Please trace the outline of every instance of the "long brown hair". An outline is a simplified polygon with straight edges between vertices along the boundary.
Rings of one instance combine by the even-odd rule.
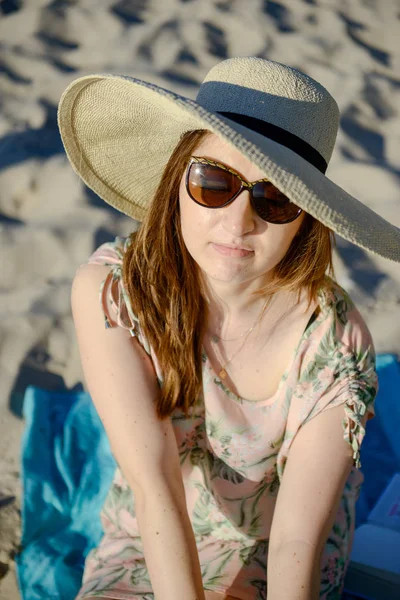
[[[131,243],[123,258],[123,277],[130,298],[133,311],[138,318],[143,332],[158,359],[163,375],[163,383],[157,403],[157,414],[160,419],[166,418],[177,408],[183,409],[185,416],[202,392],[202,342],[207,316],[207,305],[203,291],[200,272],[195,262],[187,250],[181,232],[179,206],[179,187],[187,162],[195,149],[210,131],[196,130],[184,134],[170,157],[153,200],[138,231],[131,234]],[[307,213],[297,233],[285,255],[275,268],[273,281],[258,294],[269,294],[283,288],[296,291],[307,288],[310,303],[315,297],[318,288],[324,285],[326,272],[333,274],[332,255],[333,234],[330,230]]]

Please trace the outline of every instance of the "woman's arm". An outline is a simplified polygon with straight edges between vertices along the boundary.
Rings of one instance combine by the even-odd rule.
[[[268,565],[268,599],[277,600],[318,600],[320,593],[320,556],[315,547],[311,546],[306,542],[301,540],[292,540],[273,550],[269,548]]]
[[[113,452],[119,465],[134,493],[136,504],[136,513],[144,548],[145,558],[156,600],[205,600],[198,555],[193,532],[188,515],[175,435],[169,418],[161,422],[156,415],[155,404],[159,388],[151,360],[139,343],[128,331],[120,327],[105,329],[98,296],[101,283],[110,270],[106,266],[87,264],[78,269],[73,282],[71,299],[73,316],[84,374],[88,389],[108,435]]]
[[[343,439],[344,404],[323,411],[301,427],[294,440],[289,454],[277,499],[270,536],[267,579],[268,583],[268,600],[317,600],[319,596],[320,580],[320,559],[327,539],[335,520],[344,486],[353,465],[352,447]],[[369,415],[365,414],[362,420],[364,426]]]

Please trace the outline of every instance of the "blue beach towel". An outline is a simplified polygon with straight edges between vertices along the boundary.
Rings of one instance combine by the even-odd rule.
[[[102,532],[99,514],[114,474],[115,464],[104,429],[89,395],[83,392],[74,393],[68,392],[56,393],[29,386],[25,392],[23,409],[26,425],[22,441],[22,478],[23,492],[22,513],[22,552],[16,557],[18,581],[22,600],[72,600],[80,588],[85,556],[101,540]]]
[[[361,469],[365,478],[356,507],[356,528],[367,520],[368,515],[385,489],[395,473],[400,471],[400,367],[394,354],[378,354],[376,363],[379,380],[379,389],[375,404],[376,417],[367,422],[366,435],[361,447],[360,457],[361,461]]]
[[[80,586],[86,554],[101,540],[102,533],[99,515],[114,474],[115,464],[104,429],[88,394],[67,392],[61,393],[48,392],[34,387],[28,387],[24,399],[24,414],[26,426],[22,442],[22,479],[24,491],[22,509],[22,551],[17,557],[17,572],[22,600],[73,600]],[[400,370],[395,355],[385,354],[377,357],[380,388],[376,402],[376,418],[367,423],[367,434],[361,449],[361,462],[365,480],[357,506],[357,526],[366,520],[367,516],[394,473],[400,470],[400,404],[399,400]]]

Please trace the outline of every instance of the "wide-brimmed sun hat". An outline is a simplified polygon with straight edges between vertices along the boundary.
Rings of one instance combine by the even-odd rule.
[[[253,57],[225,59],[211,69],[201,85],[195,101],[145,81],[121,75],[105,74],[84,76],[72,82],[61,96],[58,113],[58,122],[64,147],[74,170],[92,190],[108,203],[126,215],[141,221],[155,193],[167,162],[183,133],[198,129],[208,129],[237,149],[264,172],[266,177],[298,206],[347,240],[374,253],[395,261],[400,261],[400,230],[327,178],[325,172],[333,151],[339,124],[339,109],[334,99],[322,85],[298,70],[274,61]]]

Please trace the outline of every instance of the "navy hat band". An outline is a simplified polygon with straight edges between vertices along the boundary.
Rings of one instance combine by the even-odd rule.
[[[230,112],[218,112],[216,113],[267,137],[278,143],[283,145],[295,152],[310,163],[320,171],[325,174],[327,167],[327,163],[320,153],[308,143],[294,134],[278,126],[260,119],[246,115]]]

